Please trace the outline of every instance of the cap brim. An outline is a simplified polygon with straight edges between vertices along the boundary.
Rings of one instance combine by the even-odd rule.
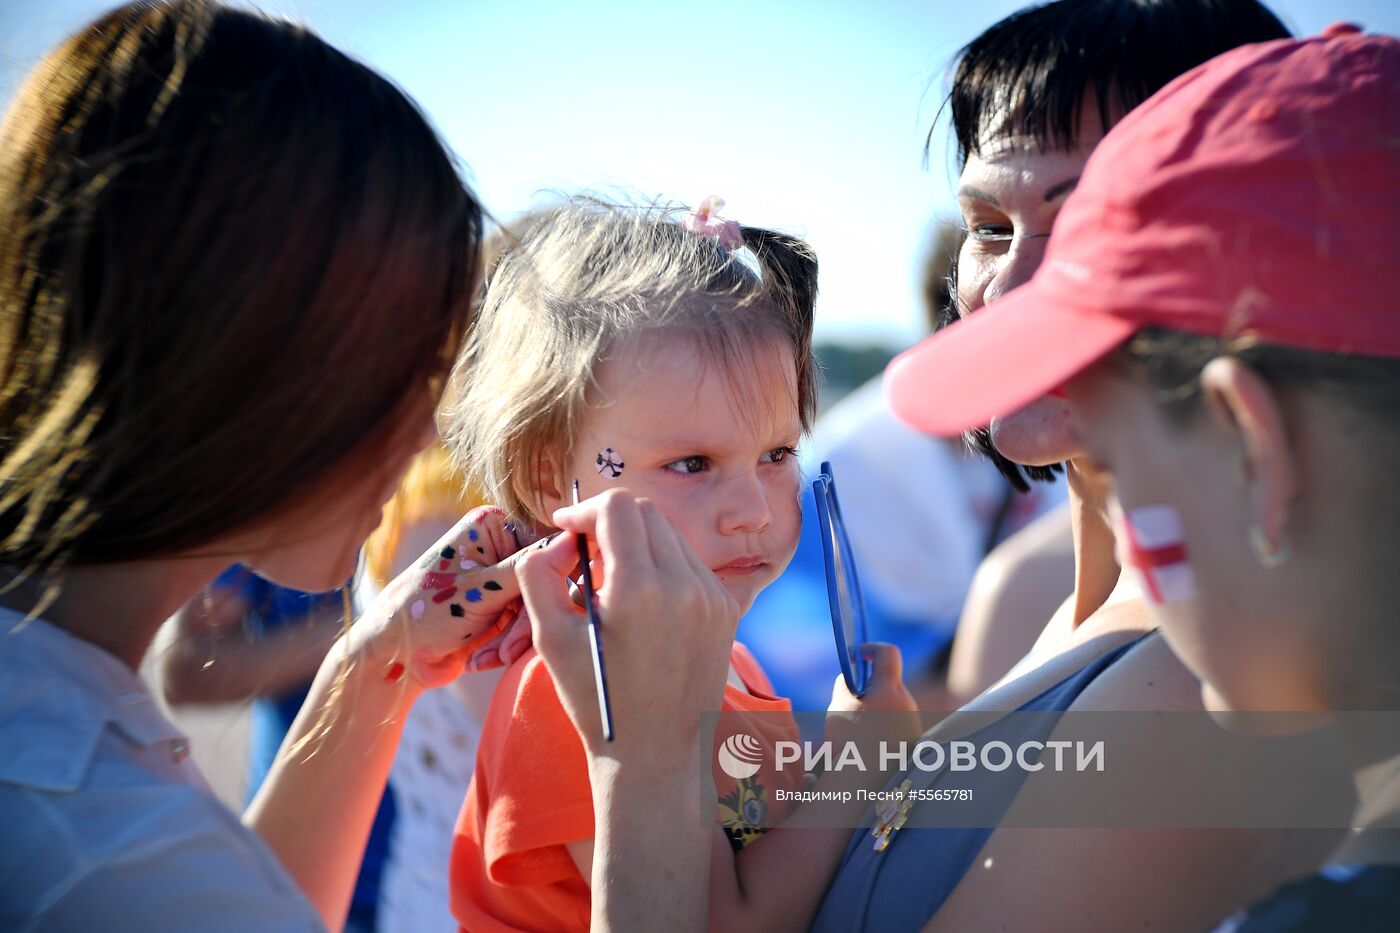
[[[977,313],[952,324],[894,359],[886,370],[883,386],[896,417],[915,429],[934,435],[954,436],[966,429],[986,426],[992,418],[1014,412],[1059,386],[1124,342],[1139,328],[1137,324],[1102,313],[1067,307],[1062,300],[1044,294],[1031,282]]]

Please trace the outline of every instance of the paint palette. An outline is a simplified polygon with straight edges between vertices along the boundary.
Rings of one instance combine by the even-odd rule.
[[[841,671],[848,689],[857,697],[863,696],[868,688],[871,674],[871,663],[861,654],[860,647],[868,641],[866,617],[857,572],[848,537],[841,516],[831,464],[823,461],[819,475],[812,481],[821,537],[827,586],[833,629]]]

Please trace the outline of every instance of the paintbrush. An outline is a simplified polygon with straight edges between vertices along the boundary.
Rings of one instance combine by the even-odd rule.
[[[609,743],[614,737],[610,700],[604,663],[600,628],[595,603],[595,593],[591,573],[588,543],[585,534],[577,534],[577,541],[581,570],[581,581],[588,621],[588,627],[603,738]],[[572,489],[573,504],[578,505],[580,501],[579,482],[575,478]]]

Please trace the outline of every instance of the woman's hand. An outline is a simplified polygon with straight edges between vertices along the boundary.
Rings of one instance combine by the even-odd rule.
[[[677,933],[706,929],[711,847],[714,835],[714,786],[710,771],[712,736],[701,740],[702,711],[719,711],[739,612],[737,603],[653,504],[617,487],[582,504],[555,512],[554,522],[567,533],[539,548],[532,548],[518,570],[536,641],[568,714],[583,737],[588,753],[596,830],[592,871],[592,929],[599,931],[665,929]],[[569,579],[579,562],[576,534],[588,536],[598,583],[597,601],[615,737],[611,744],[602,740],[585,613],[570,596]]]
[[[618,488],[554,514],[555,524],[566,532],[542,548],[531,550],[519,566],[524,601],[534,628],[534,641],[549,668],[566,709],[593,752],[612,755],[623,743],[658,754],[658,745],[678,740],[699,746],[700,712],[719,710],[739,613],[736,601],[653,504]],[[613,747],[601,743],[601,730],[585,613],[569,594],[569,578],[579,564],[576,534],[587,535],[598,571],[597,603],[616,740]]]
[[[355,656],[381,668],[386,681],[405,680],[410,687],[431,688],[447,684],[465,670],[480,670],[510,664],[530,645],[530,623],[523,613],[516,568],[524,554],[518,534],[499,507],[475,508],[408,569],[388,584],[352,628],[350,635]]]

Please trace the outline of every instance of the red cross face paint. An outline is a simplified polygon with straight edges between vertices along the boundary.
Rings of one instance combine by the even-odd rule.
[[[1195,599],[1197,592],[1194,574],[1186,548],[1184,530],[1180,515],[1174,507],[1166,505],[1146,506],[1124,511],[1115,500],[1110,506],[1121,564],[1135,573],[1149,601],[1157,605],[1188,602]]]

